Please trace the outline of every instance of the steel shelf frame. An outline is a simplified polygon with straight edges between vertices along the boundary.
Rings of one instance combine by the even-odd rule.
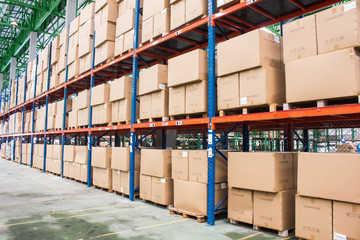
[[[88,186],[91,187],[91,151],[94,143],[93,134],[115,134],[115,144],[119,145],[119,132],[130,133],[130,200],[134,201],[134,177],[135,155],[139,141],[136,134],[150,134],[156,130],[161,130],[166,137],[166,129],[175,129],[186,132],[207,131],[208,135],[207,149],[208,153],[208,225],[215,225],[215,213],[219,210],[219,206],[215,206],[215,154],[221,154],[216,145],[223,140],[227,142],[227,134],[235,129],[243,132],[243,151],[249,151],[250,144],[249,130],[268,124],[278,125],[285,124],[286,145],[288,150],[291,149],[294,124],[304,131],[302,142],[306,143],[304,150],[308,149],[307,122],[332,122],[335,126],[337,122],[360,119],[360,104],[260,113],[219,117],[215,116],[216,110],[215,95],[216,97],[215,52],[216,44],[227,39],[235,37],[247,32],[297,17],[342,1],[336,0],[255,0],[242,2],[219,12],[215,13],[216,5],[214,0],[208,0],[208,15],[198,20],[157,39],[150,43],[139,46],[139,17],[141,13],[140,0],[136,0],[133,50],[116,58],[108,63],[95,67],[95,28],[93,38],[91,70],[71,80],[68,80],[68,67],[66,58],[66,67],[65,82],[49,91],[50,65],[49,67],[47,92],[36,96],[36,89],[37,73],[35,77],[34,96],[29,100],[18,105],[0,115],[4,122],[12,114],[22,109],[23,113],[23,125],[25,110],[32,110],[32,127],[30,133],[24,133],[24,126],[21,134],[3,134],[0,140],[19,137],[26,137],[31,138],[31,156],[30,167],[33,163],[33,150],[34,138],[44,137],[44,172],[45,170],[47,137],[61,135],[62,152],[61,159],[61,174],[63,178],[63,152],[67,135],[83,134],[88,136]],[[139,70],[165,61],[169,59],[193,50],[206,47],[208,51],[208,117],[204,118],[146,123],[136,123],[137,82],[139,75]],[[66,109],[66,97],[89,88],[90,100],[93,87],[103,83],[128,74],[132,74],[133,81],[132,88],[132,101],[131,124],[107,127],[93,127],[91,101],[89,108],[89,128],[75,129],[65,129]],[[64,99],[63,125],[62,130],[56,131],[34,132],[34,113],[37,106],[46,105],[46,117],[45,124],[47,129],[47,113],[48,103]],[[10,102],[11,94],[11,84],[8,95],[6,91],[1,95],[0,104]],[[217,133],[226,133],[216,140]],[[25,90],[28,76],[25,76]],[[36,61],[36,70],[38,62],[38,55]]]

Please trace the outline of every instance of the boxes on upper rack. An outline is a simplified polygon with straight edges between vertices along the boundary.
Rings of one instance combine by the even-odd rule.
[[[131,98],[132,96],[132,77],[125,76],[111,82],[110,85],[110,95],[109,100],[112,102],[124,99],[125,98]]]

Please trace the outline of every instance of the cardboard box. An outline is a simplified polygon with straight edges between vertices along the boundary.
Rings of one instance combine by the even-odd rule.
[[[235,74],[228,75],[221,77],[218,78],[217,83],[217,99],[218,109],[220,110],[224,110],[238,108],[240,107],[240,82],[239,73],[233,73]]]
[[[83,165],[87,164],[88,158],[88,147],[87,145],[81,146],[77,145],[76,147],[75,145],[75,163],[83,164]]]
[[[141,174],[152,176],[161,177],[159,178],[171,177],[171,150],[149,149],[142,149],[141,154]]]
[[[254,225],[268,228],[276,230],[281,231],[292,229],[295,227],[295,201],[296,189],[294,190],[281,191],[276,193],[254,191]]]
[[[142,119],[147,119],[151,118],[151,114],[152,110],[151,111],[152,105],[152,94],[148,94],[146,95],[140,96],[140,101],[139,118]]]
[[[120,178],[121,176],[120,187],[120,192],[129,195],[130,193],[129,194],[130,184],[130,173],[127,171],[121,171]],[[134,174],[134,187],[135,189],[139,187],[140,173],[139,171],[135,171]]]
[[[94,106],[93,109],[93,124],[106,124],[111,122],[111,116],[112,118],[111,109],[111,103],[106,103],[108,104],[103,104]]]
[[[121,171],[119,170],[113,169],[112,172],[112,188],[114,191],[121,192]]]
[[[172,150],[172,154],[171,152],[172,158],[172,175],[171,175],[173,179],[180,180],[188,181],[189,179],[189,151],[181,150]]]
[[[166,117],[168,116],[169,98],[168,90],[160,90],[162,91],[155,92],[151,94],[151,117],[154,118]]]
[[[151,17],[142,22],[142,36],[141,40],[143,44],[144,43],[152,39],[153,38],[154,24],[154,19],[155,18]]]
[[[150,176],[145,175],[141,174],[140,177],[140,198],[143,199],[151,201],[152,199],[152,177]]]
[[[119,101],[119,110],[118,115],[119,113],[118,119],[120,122],[123,121],[127,122],[131,121],[131,110],[132,102],[131,98],[126,98]],[[138,120],[139,114],[139,104],[137,101],[136,106],[136,117]]]
[[[84,182],[88,182],[88,166],[87,164],[85,165],[81,165],[81,181]]]
[[[186,104],[185,89],[185,85],[181,85],[183,86],[171,87],[169,90],[169,114],[170,116],[186,114]]]
[[[154,15],[154,22],[153,37],[162,36],[166,35],[170,30],[170,8],[165,8],[160,12]]]
[[[124,34],[124,47],[123,51],[125,52],[129,52],[128,51],[133,49],[134,37],[134,30],[132,30]],[[140,42],[142,29],[141,25],[139,29],[139,34],[138,39],[140,44]]]
[[[248,33],[221,43],[217,45],[218,63],[218,75],[222,76],[261,66],[269,66],[277,68],[282,68],[280,37],[261,30],[255,30]]]
[[[168,86],[172,87],[188,83],[195,82],[203,80],[207,80],[208,74],[208,58],[207,51],[201,50],[203,49],[198,49],[182,55],[169,59],[168,64]]]
[[[115,41],[116,29],[116,25],[108,22],[109,23],[104,24],[100,26],[96,30],[95,47],[97,47],[106,42],[106,41],[110,41],[114,42]]]
[[[186,22],[185,17],[186,19],[185,14],[186,10],[185,9],[185,0],[180,0],[172,4],[171,5],[171,10],[170,25],[170,29],[173,30],[185,24]]]
[[[207,112],[208,106],[208,82],[204,80],[203,81],[194,83],[187,84],[186,87],[186,113],[190,114],[193,113],[202,113]]]
[[[321,198],[360,204],[360,177],[358,173],[360,169],[360,163],[358,154],[346,153],[320,153],[316,154],[312,153],[299,153],[298,166],[298,194],[300,195]]]
[[[80,62],[81,61],[77,60],[75,61],[68,66],[68,80],[70,80],[78,76],[79,75],[80,67]]]
[[[157,64],[140,72],[139,85],[139,94],[142,95],[154,92],[165,89],[168,81],[168,66],[166,65],[161,64]]]
[[[351,48],[316,56],[286,63],[286,98],[288,103],[305,101],[322,100],[352,96],[356,96],[360,94],[359,83],[360,79],[359,71],[360,63],[359,52]],[[342,84],[338,84],[340,80]]]
[[[117,14],[118,8],[117,4],[111,3],[109,3],[99,10],[98,12],[95,8],[95,29],[99,29],[102,24],[107,24],[105,23],[110,22],[116,24],[116,20],[118,16]]]
[[[198,19],[207,15],[208,6],[207,1],[208,0],[186,0],[186,22],[190,22],[194,20]]]
[[[73,145],[64,145],[64,161],[70,162],[74,162],[75,158],[75,146]]]
[[[207,216],[207,184],[187,181],[178,180],[174,180],[174,206],[175,208]],[[223,184],[215,184],[215,207],[226,197],[227,193],[227,188],[225,183]],[[228,205],[226,200],[220,207],[220,209],[224,208]]]
[[[80,181],[81,179],[81,165],[77,163],[74,163],[74,176],[75,180],[76,180]]]
[[[149,18],[157,13],[161,12],[164,9],[169,7],[169,0],[144,0],[143,11],[143,17],[145,20]]]
[[[111,82],[110,85],[110,97],[109,99],[111,102],[119,100],[126,98],[131,98],[132,96],[132,77],[125,76]]]
[[[287,62],[304,58],[315,56],[317,55],[317,43],[316,20],[316,15],[311,15],[304,18],[301,18],[288,23],[283,26],[283,54],[284,62]]]
[[[111,189],[112,187],[112,170],[108,168],[103,168],[93,167],[93,185],[99,187],[101,187],[107,189]]]
[[[296,204],[295,235],[300,238],[311,239],[318,239],[331,240],[333,235],[332,234],[332,204],[331,200],[318,199],[300,196],[296,195]]]
[[[119,101],[113,101],[115,102],[111,102],[111,121],[112,123],[120,121],[118,120],[119,116],[118,118],[119,112],[118,113],[119,109]]]
[[[85,126],[89,125],[89,108],[86,108],[78,110],[78,126]]]
[[[360,226],[360,205],[356,204],[347,203],[343,202],[333,201],[333,229],[334,239],[360,239],[360,230],[358,226]]]
[[[61,159],[62,145],[53,145],[53,153],[52,157],[53,159],[57,159],[59,160]]]
[[[124,53],[124,35],[120,35],[122,36],[116,37],[115,42],[115,50],[114,54],[116,58],[118,56],[123,53]]]
[[[252,106],[269,105],[273,104],[282,105],[285,101],[285,75],[283,70],[265,66],[244,71],[240,73],[240,106],[243,107]]]
[[[92,147],[92,165],[93,167],[104,168],[111,168],[111,154],[112,148],[110,147]]]
[[[114,169],[124,171],[130,171],[130,148],[128,147],[112,147],[111,158],[111,168]],[[135,151],[135,171],[140,171],[140,153],[139,151]]]
[[[208,180],[208,154],[207,150],[190,150],[189,153],[189,181],[198,182],[207,184]],[[228,181],[227,172],[227,161],[218,154],[216,154],[215,161],[215,183],[226,182]],[[221,151],[225,156],[229,156],[227,151]]]
[[[105,104],[109,102],[110,90],[110,85],[108,84],[102,84],[92,88],[91,101],[91,106],[97,106],[95,105]]]
[[[91,68],[92,58],[92,54],[90,53],[84,56],[79,59],[79,74],[85,73],[86,72],[90,70]]]
[[[78,93],[77,101],[78,103],[78,109],[83,109],[89,107],[89,102],[90,94],[89,90],[85,90],[83,91]]]
[[[71,21],[69,29],[69,35],[71,36],[75,34],[78,30],[80,25],[80,17],[78,16],[79,17],[75,17],[75,19]]]
[[[95,3],[91,2],[93,3],[90,3],[85,7],[81,10],[80,17],[80,25],[82,25],[86,23],[88,21],[94,18],[95,10]]]
[[[109,59],[112,59],[114,56],[114,52],[115,42],[111,41],[107,41],[105,42],[96,48],[95,61],[95,65],[97,65]]]
[[[163,205],[169,205],[173,204],[174,193],[173,188],[173,180],[170,178],[166,178],[152,177],[152,185],[151,196],[152,202],[154,202]]]
[[[317,39],[318,47],[319,54],[321,54],[351,47],[355,47],[360,45],[360,36],[359,32],[360,28],[360,6],[358,1],[351,1],[353,2],[338,5],[338,6],[329,9],[316,14]]]
[[[239,152],[228,152],[228,180],[229,186],[239,188],[270,192],[277,192],[279,191],[296,189],[295,173],[297,170],[296,165],[297,153],[275,153],[257,152],[253,153]]]
[[[244,189],[236,188],[229,187],[228,192],[228,218],[234,220],[250,224],[253,224],[254,213],[253,198],[253,191]]]
[[[133,29],[134,27],[135,13],[135,9],[133,9],[119,16],[116,21],[116,37],[118,37],[123,34]]]

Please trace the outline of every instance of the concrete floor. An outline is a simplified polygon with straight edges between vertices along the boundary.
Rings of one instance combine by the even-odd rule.
[[[105,240],[112,239],[116,240],[123,239],[139,239],[144,240],[149,239],[204,239],[208,240],[213,239],[283,239],[272,235],[255,231],[251,229],[230,224],[228,219],[217,220],[215,227],[208,227],[206,223],[200,223],[180,217],[170,215],[168,210],[139,200],[131,202],[127,199],[114,194],[88,187],[82,184],[33,169],[0,158],[0,239],[19,239],[23,240],[34,239],[38,240],[45,239],[59,240],[64,239],[98,239]],[[286,239],[296,239],[292,237]]]

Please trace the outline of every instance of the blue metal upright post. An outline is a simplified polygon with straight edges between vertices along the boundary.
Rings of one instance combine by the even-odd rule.
[[[15,104],[14,106],[16,107],[18,103],[18,91],[19,79],[19,75],[17,75],[16,90],[15,100]],[[13,160],[17,159],[16,158],[15,155],[16,141],[16,137],[13,137]],[[16,134],[16,115],[17,111],[15,111],[14,114],[14,134]]]
[[[13,80],[11,78],[10,83],[8,94],[8,102],[9,110],[11,109],[10,104],[11,106],[11,92],[12,84]],[[10,125],[8,122],[7,131],[7,135],[11,134],[10,133]],[[10,112],[8,115],[8,121],[10,121]],[[7,143],[9,143],[9,135],[7,138]]]
[[[208,14],[209,18],[208,29],[208,115],[209,119],[208,140],[208,175],[207,198],[207,205],[208,225],[213,226],[215,223],[215,146],[215,128],[212,122],[212,118],[215,117],[216,105],[215,101],[216,97],[215,86],[215,43],[215,23],[212,18],[213,14],[215,14],[215,0],[208,0]]]
[[[24,86],[24,90],[23,103],[25,103],[26,99],[27,82],[27,66],[26,64],[25,73]],[[25,116],[25,108],[23,105],[22,114],[22,123],[21,130],[23,136],[24,133]],[[20,145],[21,149],[20,160],[20,164],[22,164],[22,147],[23,141],[23,137],[22,135]]]
[[[138,47],[139,39],[139,28],[140,6],[140,0],[136,0],[135,11],[134,33],[133,54],[133,68],[132,91],[131,123],[130,144],[130,176],[129,183],[130,181],[129,188],[129,200],[134,201],[135,188],[134,184],[135,160],[135,153],[136,135],[132,124],[136,124],[136,114],[137,92],[137,82],[139,73],[138,68],[138,57],[136,51]]]
[[[44,139],[44,144],[43,163],[43,172],[46,172],[46,163],[47,145],[47,135],[46,135],[48,123],[48,111],[49,97],[50,96],[46,95],[45,115],[45,127],[44,132],[45,130]],[[49,92],[50,88],[49,84],[50,84],[51,63],[51,59],[52,55],[51,56],[52,48],[52,42],[50,42],[49,52],[48,63],[48,67],[47,86],[47,90],[45,91]]]
[[[35,80],[33,90],[34,88],[33,99],[32,116],[32,123],[31,133],[34,133],[34,129],[35,115],[35,100],[34,100],[36,96],[36,92],[37,76],[38,57],[38,55],[37,54],[36,58],[35,75]],[[30,160],[30,168],[32,168],[33,164],[33,159],[34,139],[34,135],[31,135],[31,148],[30,155],[31,153]]]

